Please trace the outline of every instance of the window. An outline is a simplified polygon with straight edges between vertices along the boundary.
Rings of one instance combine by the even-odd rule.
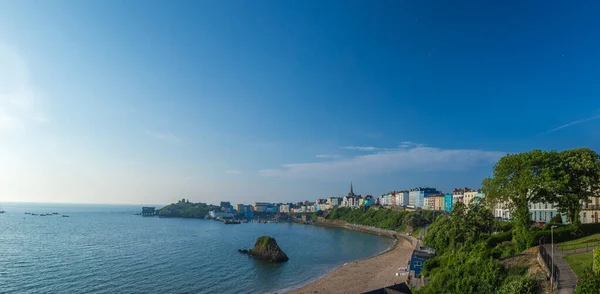
[[[583,220],[587,219],[586,218],[586,212],[583,212]]]
[[[550,212],[550,218],[551,220],[553,216],[553,212]]]
[[[547,209],[548,208],[547,205],[546,203],[544,208]]]
[[[416,266],[420,266],[423,264],[419,261],[416,261],[412,263],[414,264],[412,265]]]

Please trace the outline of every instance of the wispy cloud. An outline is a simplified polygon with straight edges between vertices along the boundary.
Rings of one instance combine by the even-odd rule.
[[[413,172],[432,171],[464,170],[481,165],[491,165],[507,153],[503,152],[476,150],[450,150],[427,147],[416,147],[408,149],[401,148],[378,152],[373,154],[363,155],[341,160],[322,162],[300,163],[286,164],[277,169],[266,169],[258,171],[260,175],[270,177],[293,178],[291,179],[305,178],[327,180],[347,179],[353,176],[358,176],[394,172],[409,171]]]
[[[406,148],[423,147],[427,145],[423,144],[417,143],[410,141],[404,141],[399,144],[399,148]]]
[[[244,173],[240,170],[235,169],[232,169],[224,171],[229,174],[240,174]]]
[[[184,141],[179,137],[169,132],[162,132],[146,130],[145,133],[148,136],[154,139],[166,142],[174,143],[178,143]]]
[[[577,124],[581,123],[598,119],[600,119],[600,115],[595,115],[597,116],[594,116],[578,120],[565,124],[550,130],[545,133],[551,133]]]
[[[375,147],[365,146],[346,146],[342,148],[349,150],[364,151],[376,151],[380,148]]]
[[[324,158],[333,159],[340,158],[341,156],[337,154],[320,154],[315,156],[317,158]]]
[[[24,57],[14,48],[5,43],[0,40],[0,132],[5,131],[14,131],[31,123],[37,123],[46,122],[46,118],[40,109],[40,94],[32,84],[29,75],[28,65]]]

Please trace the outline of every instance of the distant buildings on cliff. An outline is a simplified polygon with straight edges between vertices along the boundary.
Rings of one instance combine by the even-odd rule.
[[[256,215],[271,214],[287,214],[310,213],[329,210],[338,207],[352,208],[367,207],[375,205],[392,209],[396,207],[406,209],[416,209],[451,212],[458,202],[464,203],[468,207],[474,204],[484,204],[485,196],[479,189],[456,188],[450,193],[443,193],[435,188],[427,187],[416,187],[408,190],[392,191],[377,197],[370,195],[362,196],[354,193],[353,185],[351,182],[348,194],[340,197],[331,197],[323,199],[317,199],[313,202],[308,201],[293,203],[281,203],[255,202],[249,205],[243,204],[237,204],[233,206],[228,202],[221,202],[219,211],[210,211],[209,216],[215,218],[226,218],[236,216],[251,218]],[[556,207],[550,203],[530,203],[531,220],[536,221],[549,222],[558,212]],[[583,203],[580,218],[582,223],[598,223],[600,211],[600,197],[595,197],[591,203]],[[510,219],[510,207],[508,203],[496,203],[490,206],[495,217],[501,219]],[[563,215],[563,223],[567,222],[566,216]]]

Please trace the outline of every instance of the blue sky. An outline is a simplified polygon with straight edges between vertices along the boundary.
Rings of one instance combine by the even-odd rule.
[[[123,203],[168,203],[180,198],[213,203],[226,199],[233,202],[310,200],[346,194],[351,180],[357,193],[379,195],[387,191],[429,185],[447,192],[454,187],[479,187],[481,180],[491,174],[493,164],[504,154],[537,149],[600,148],[600,34],[599,3],[508,1],[494,4],[471,1],[181,1],[175,4],[164,1],[3,1],[0,14],[0,201]]]

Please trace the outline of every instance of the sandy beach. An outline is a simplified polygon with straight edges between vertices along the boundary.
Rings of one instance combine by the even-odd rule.
[[[367,259],[359,260],[347,263],[318,280],[299,289],[287,293],[360,293],[380,288],[398,283],[405,282],[407,278],[406,276],[396,276],[399,267],[407,267],[414,247],[417,241],[413,238],[395,233],[398,235],[398,240],[391,250]],[[376,234],[385,235],[394,234],[394,232],[375,229],[372,230],[364,227],[359,230]],[[350,229],[355,229],[355,225],[351,227],[341,226]]]

